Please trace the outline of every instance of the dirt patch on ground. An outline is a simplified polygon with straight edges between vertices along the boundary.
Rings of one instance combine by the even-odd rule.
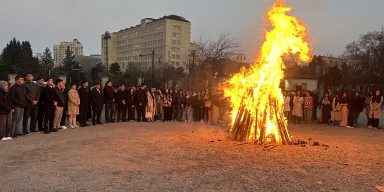
[[[296,138],[313,142],[319,142],[321,146],[279,146],[268,151],[260,146],[229,141],[226,127],[208,126],[203,123],[181,123],[177,122],[155,123],[134,123],[106,124],[64,131],[47,135],[36,133],[9,141],[0,142],[0,181],[1,191],[375,191],[374,185],[384,185],[384,131],[361,128],[351,129],[318,125],[290,125],[290,132]]]

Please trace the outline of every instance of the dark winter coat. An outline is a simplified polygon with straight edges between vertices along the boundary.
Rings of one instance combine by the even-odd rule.
[[[80,87],[82,88],[78,89],[78,93],[80,98],[80,105],[88,106],[89,102],[89,90],[88,88]]]
[[[101,91],[100,89],[99,91],[95,88],[91,91],[92,101],[92,106],[94,110],[102,110],[104,102],[104,96],[102,92]]]
[[[10,89],[10,96],[12,100],[14,106],[16,107],[25,108],[27,103],[26,97],[26,93],[25,88],[23,85],[14,84]]]
[[[7,91],[6,93],[3,89],[0,89],[0,114],[3,115],[8,115],[14,107],[10,97],[10,95]]]
[[[126,90],[118,90],[117,93],[118,107],[121,108],[123,108],[128,105],[126,105],[127,103],[128,95],[126,94],[128,94]],[[124,101],[125,101],[126,104],[125,105],[121,102]]]
[[[43,95],[44,101],[42,102],[46,105],[49,104],[53,104],[52,105],[58,100],[58,96],[55,90],[48,85],[47,85],[44,90]]]
[[[113,87],[111,87],[105,86],[103,90],[104,98],[105,103],[113,103],[113,101],[115,98],[115,93]]]
[[[137,95],[138,103],[143,103],[141,104],[146,105],[148,101],[146,90],[144,90],[140,88],[137,92]]]

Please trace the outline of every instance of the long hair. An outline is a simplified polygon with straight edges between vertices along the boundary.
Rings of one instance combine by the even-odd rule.
[[[382,94],[380,90],[376,90],[378,91],[374,92],[371,100],[373,102],[380,103],[381,102]],[[379,96],[376,96],[376,92],[379,91],[380,91],[380,92]]]

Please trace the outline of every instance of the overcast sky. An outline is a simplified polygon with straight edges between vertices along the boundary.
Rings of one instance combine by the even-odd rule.
[[[43,52],[46,46],[53,50],[53,45],[65,41],[71,41],[76,37],[83,45],[84,55],[101,52],[101,45],[100,35],[106,31],[114,32],[132,26],[139,24],[142,18],[157,18],[167,15],[174,14],[182,16],[191,22],[191,42],[200,39],[216,39],[220,33],[227,33],[240,41],[245,54],[250,58],[254,58],[262,42],[263,13],[275,2],[270,0],[130,0],[0,0],[0,50],[14,37],[21,41],[29,40],[34,52]],[[369,31],[380,30],[384,25],[384,0],[287,0],[286,4],[293,7],[292,13],[305,22],[308,27],[310,38],[314,38],[314,55],[337,55],[342,54],[346,45],[351,42],[358,39],[360,34],[364,34]]]

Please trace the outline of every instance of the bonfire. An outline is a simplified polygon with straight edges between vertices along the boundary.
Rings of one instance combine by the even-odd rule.
[[[220,89],[223,89],[225,97],[229,97],[231,105],[231,116],[232,118],[230,135],[233,140],[242,141],[252,141],[258,144],[264,145],[273,144],[292,144],[292,139],[288,131],[287,122],[284,114],[282,90],[279,87],[281,81],[284,77],[284,72],[285,66],[283,62],[283,57],[295,57],[298,64],[303,61],[308,62],[312,59],[311,43],[307,37],[307,29],[304,23],[294,16],[286,15],[293,8],[285,6],[285,0],[278,0],[269,9],[264,16],[267,25],[264,30],[265,40],[256,59],[250,67],[246,69],[242,69],[240,73],[234,75],[224,83],[220,85]]]

